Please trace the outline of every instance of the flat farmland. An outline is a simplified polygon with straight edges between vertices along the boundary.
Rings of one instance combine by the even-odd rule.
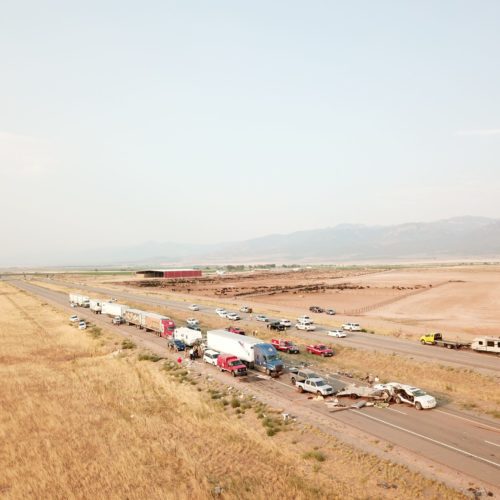
[[[358,321],[366,328],[380,333],[415,338],[428,331],[439,331],[451,338],[471,338],[478,335],[500,335],[500,266],[486,265],[464,265],[445,267],[416,267],[385,269],[374,268],[343,270],[309,270],[278,272],[259,272],[206,277],[193,280],[148,280],[134,279],[122,281],[92,278],[93,283],[99,282],[124,288],[147,291],[147,293],[191,296],[193,301],[198,298],[229,301],[233,303],[253,305],[255,309],[269,309],[293,316],[306,313],[311,305],[336,309],[337,315],[332,318],[323,314],[313,315],[316,321],[334,326],[346,321]]]

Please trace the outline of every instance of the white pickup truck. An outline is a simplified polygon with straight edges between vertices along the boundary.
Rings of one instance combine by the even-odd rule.
[[[391,382],[386,384],[378,384],[373,387],[375,389],[387,390],[397,404],[405,403],[413,406],[418,410],[435,408],[437,404],[436,399],[421,389],[407,385],[395,382]]]
[[[329,396],[334,394],[334,389],[329,385],[321,378],[312,378],[302,381],[296,381],[295,384],[299,392],[310,392],[318,395],[325,396]]]

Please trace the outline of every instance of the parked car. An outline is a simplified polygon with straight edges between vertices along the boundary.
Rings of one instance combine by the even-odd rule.
[[[252,313],[253,311],[254,310],[250,307],[246,306],[242,306],[240,309],[240,312],[247,313]]]
[[[123,320],[124,319],[120,316],[114,316],[112,320],[112,324],[117,325],[118,325],[122,324]]]
[[[279,323],[286,328],[290,328],[292,325],[291,321],[287,319],[280,319]]]
[[[333,309],[326,309],[325,312],[327,315],[335,315],[336,313],[337,312]]]
[[[185,351],[186,347],[184,342],[180,340],[172,339],[171,338],[168,342],[168,347],[172,350],[177,351],[175,352]]]
[[[264,315],[257,315],[255,318],[256,321],[267,322],[269,321],[267,317]]]
[[[81,330],[83,330],[87,328],[87,325],[85,321],[80,321],[78,327]]]
[[[208,349],[204,352],[203,359],[204,362],[212,365],[217,366],[217,359],[220,353],[214,350]]]
[[[273,330],[282,331],[286,330],[286,327],[282,325],[280,321],[275,321],[267,323],[267,328]]]
[[[237,313],[233,312],[230,312],[226,314],[226,318],[230,320],[236,321],[241,319],[241,318]]]
[[[318,306],[312,306],[308,308],[311,312],[318,313],[323,313],[324,311],[324,309]]]
[[[79,322],[79,317],[76,315],[72,315],[69,319],[71,323]]]
[[[215,311],[220,317],[225,318],[227,313],[227,311],[225,309],[221,308],[217,308]]]
[[[195,318],[189,318],[186,320],[186,324],[189,326],[198,326],[199,324],[199,320]]]
[[[226,328],[226,331],[228,331],[232,333],[240,334],[241,335],[245,335],[245,331],[240,328],[231,326]]]
[[[322,344],[316,344],[312,345],[308,345],[306,348],[307,352],[325,357],[329,357],[333,356],[334,353],[332,349],[328,348],[326,345]]]
[[[344,330],[351,331],[361,331],[361,328],[359,323],[347,323],[342,325],[342,329]]]
[[[304,315],[305,316],[300,316],[297,320],[298,323],[307,324],[312,324],[314,323],[312,319],[308,316]]]
[[[189,310],[194,311],[199,311],[199,306],[196,304],[191,304],[188,308]]]
[[[338,338],[343,338],[347,337],[347,335],[344,330],[337,329],[335,330],[331,330],[327,332],[327,335],[330,336]]]
[[[307,323],[298,323],[294,326],[298,329],[301,330],[309,331],[313,331],[316,329],[315,325]]]

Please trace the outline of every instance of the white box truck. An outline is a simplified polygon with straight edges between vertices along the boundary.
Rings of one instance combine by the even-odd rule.
[[[102,305],[102,314],[105,314],[109,316],[115,317],[120,316],[118,317],[123,317],[126,310],[129,309],[129,306],[121,304],[119,304],[115,302],[103,302]]]
[[[94,299],[90,299],[90,310],[96,314],[100,314],[102,311],[102,301],[100,300]]]
[[[272,376],[278,376],[283,370],[283,363],[279,357],[275,347],[271,344],[254,337],[249,337],[229,332],[225,330],[211,330],[207,332],[207,347],[218,352],[234,355],[244,362],[247,367],[263,371]]]
[[[174,330],[173,338],[176,340],[180,340],[184,342],[188,346],[192,346],[196,343],[202,341],[202,335],[200,331],[191,329],[186,327],[181,327]]]
[[[86,296],[78,294],[69,294],[70,303],[78,306],[88,308],[90,305],[90,301],[88,296]]]

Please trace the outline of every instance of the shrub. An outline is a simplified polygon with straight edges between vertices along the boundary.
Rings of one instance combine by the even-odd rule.
[[[140,361],[149,361],[156,362],[162,359],[161,357],[155,354],[144,353],[140,353],[142,354],[139,354],[138,359]]]
[[[123,340],[121,345],[122,349],[133,349],[137,346],[136,345],[133,341],[129,339],[124,339],[126,340]]]
[[[322,462],[326,460],[326,456],[325,455],[322,451],[318,450],[311,450],[313,451],[306,452],[301,456],[305,459],[314,459],[318,461],[318,462]]]
[[[235,398],[234,397],[231,401],[231,406],[234,408],[239,408],[241,404],[239,400]]]

